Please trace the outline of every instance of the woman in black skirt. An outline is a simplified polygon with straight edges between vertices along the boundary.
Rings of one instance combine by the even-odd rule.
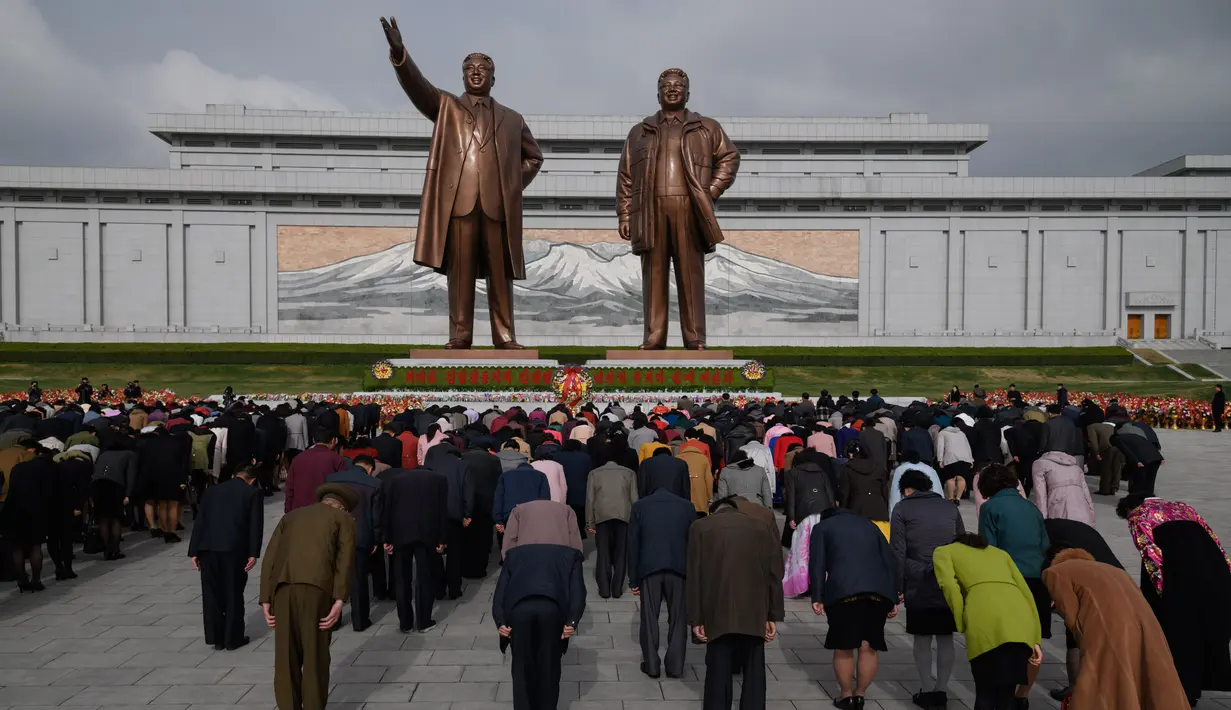
[[[137,453],[132,450],[132,438],[127,436],[119,436],[113,443],[112,448],[101,453],[95,463],[93,476],[90,486],[90,497],[93,515],[98,522],[100,532],[104,545],[104,560],[118,560],[125,556],[119,552],[121,533],[121,521],[136,485],[138,465]]]
[[[924,708],[944,708],[947,703],[947,689],[954,663],[953,635],[956,630],[956,623],[937,582],[932,563],[934,549],[949,543],[966,531],[959,510],[933,489],[931,478],[921,471],[908,470],[900,477],[899,488],[903,498],[892,511],[890,544],[897,561],[897,587],[906,608],[906,630],[913,638],[913,654],[920,681],[920,691],[912,696],[914,703]],[[933,638],[936,646],[935,682],[931,675]]]
[[[988,545],[988,541],[974,533],[959,535],[954,543],[936,548],[932,556],[936,579],[952,612],[958,631],[964,633],[976,692],[974,710],[1010,710],[1029,706],[1028,700],[1018,696],[1027,685],[1032,667],[1036,674],[1042,659],[1040,632],[1032,594],[1016,564],[1006,552]]]
[[[51,458],[51,453],[32,442],[28,442],[27,448],[35,452],[35,457],[14,466],[10,474],[7,499],[0,516],[0,533],[11,547],[14,567],[17,571],[19,592],[38,592],[46,589],[40,580],[43,563],[43,544],[46,540],[51,506],[51,487],[55,477],[55,465]],[[29,562],[30,574],[25,571]]]

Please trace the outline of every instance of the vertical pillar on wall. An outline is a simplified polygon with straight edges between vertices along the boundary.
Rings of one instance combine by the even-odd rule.
[[[171,221],[168,227],[167,262],[168,304],[168,321],[170,326],[184,327],[186,323],[186,228],[183,210],[176,210],[171,213]]]
[[[89,209],[87,220],[84,226],[83,265],[84,302],[83,323],[97,327],[102,325],[102,300],[103,296],[101,252],[103,227],[99,209]]]
[[[1117,330],[1121,328],[1121,309],[1124,301],[1122,279],[1122,233],[1119,227],[1119,220],[1115,217],[1109,217],[1106,221],[1105,242],[1104,305],[1103,330]]]
[[[870,304],[869,335],[874,335],[876,330],[884,330],[886,326],[886,285],[885,281],[886,265],[886,235],[884,229],[884,219],[874,218],[870,222],[870,248],[868,277],[869,281]]]
[[[960,220],[950,217],[947,234],[946,319],[945,326],[948,331],[962,330],[964,326],[963,299],[964,279],[964,233],[960,228]]]
[[[1043,269],[1044,249],[1043,236],[1040,226],[1040,221],[1036,216],[1028,219],[1026,266],[1027,277],[1026,300],[1026,330],[1041,330],[1043,326],[1043,296],[1044,280]]]
[[[859,281],[858,324],[857,332],[859,336],[867,337],[872,335],[871,302],[871,267],[872,259],[871,255],[873,236],[872,223],[876,220],[865,220],[860,223],[859,232],[858,275]]]
[[[1204,329],[1203,318],[1204,313],[1205,255],[1204,243],[1207,233],[1203,231],[1198,231],[1198,219],[1194,217],[1187,217],[1183,237],[1182,256],[1183,262],[1181,288],[1182,292],[1179,337],[1195,337],[1196,331]]]
[[[8,324],[17,324],[18,319],[17,300],[18,287],[17,248],[17,225],[15,221],[16,212],[15,208],[0,208],[0,322]]]
[[[274,215],[267,213],[262,213],[260,218],[265,227],[261,232],[262,245],[265,255],[265,265],[263,273],[263,286],[265,293],[265,317],[263,333],[278,333],[278,282],[277,225]]]
[[[253,222],[250,226],[249,234],[250,264],[250,313],[249,318],[250,326],[260,328],[262,333],[267,332],[266,325],[266,283],[268,279],[268,271],[266,261],[266,247],[265,243],[266,217],[264,212],[253,214]]]
[[[1203,311],[1202,330],[1217,331],[1216,322],[1217,280],[1217,244],[1219,240],[1219,231],[1206,231],[1205,246],[1205,260],[1203,298]],[[1224,274],[1223,279],[1231,280],[1231,274]]]

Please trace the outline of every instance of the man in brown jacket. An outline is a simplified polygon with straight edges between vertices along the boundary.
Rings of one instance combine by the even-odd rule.
[[[537,500],[519,504],[512,511],[505,527],[505,531],[501,552],[502,559],[506,556],[509,550],[520,545],[539,544],[547,544],[568,546],[584,552],[580,533],[580,529],[574,510],[566,504],[548,500]]]
[[[686,580],[687,614],[695,636],[707,644],[704,706],[707,710],[730,709],[733,699],[732,672],[742,666],[743,684],[741,708],[764,707],[766,689],[764,643],[777,637],[776,622],[783,620],[785,615],[782,582],[783,560],[775,526],[763,517],[740,512],[735,497],[715,501],[710,515],[695,522],[690,531]]]
[[[446,349],[469,349],[472,341],[476,278],[485,277],[494,346],[506,349],[520,349],[514,334],[512,280],[526,278],[522,241],[522,192],[539,172],[543,155],[521,115],[495,101],[489,95],[494,82],[494,63],[486,54],[469,54],[462,63],[464,94],[459,97],[441,90],[426,79],[409,56],[395,19],[381,19],[390,48],[390,59],[401,85],[415,107],[434,124],[416,236],[414,262],[446,275],[448,283],[450,334]]]
[[[644,341],[640,349],[664,349],[667,335],[669,272],[673,263],[679,299],[681,327],[685,348],[703,350],[706,342],[704,255],[712,252],[723,239],[712,203],[733,184],[740,161],[739,152],[716,121],[685,109],[689,94],[689,78],[683,70],[674,68],[664,71],[657,80],[660,111],[635,126],[628,135],[619,164],[617,195],[618,230],[620,237],[631,242],[633,252],[641,256],[643,273]]]
[[[279,710],[324,710],[328,697],[331,632],[340,619],[342,608],[348,597],[355,542],[355,524],[350,512],[357,504],[358,496],[347,485],[334,483],[320,486],[316,492],[318,503],[291,511],[281,519],[267,546],[261,574],[260,600],[267,624],[275,630],[275,696]]]

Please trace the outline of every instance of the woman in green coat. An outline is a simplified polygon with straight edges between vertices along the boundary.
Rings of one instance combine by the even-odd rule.
[[[938,583],[954,616],[958,631],[964,633],[976,689],[975,710],[1011,710],[1017,707],[1028,707],[1028,700],[1014,698],[1019,686],[1027,687],[1042,660],[1041,631],[1032,593],[1013,559],[1004,551],[988,545],[987,541],[977,534],[967,533],[957,537],[954,543],[936,548],[933,555],[933,566]]]

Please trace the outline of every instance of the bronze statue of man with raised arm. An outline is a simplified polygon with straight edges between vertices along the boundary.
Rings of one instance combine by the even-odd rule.
[[[669,271],[674,263],[684,346],[691,350],[704,350],[706,343],[704,256],[724,240],[714,212],[713,202],[734,183],[740,160],[739,153],[718,122],[685,109],[689,94],[689,78],[681,68],[665,70],[658,79],[658,97],[661,110],[638,124],[629,132],[620,161],[617,188],[618,235],[631,242],[633,252],[641,256],[643,280],[644,340],[640,350],[665,349],[668,327]]]
[[[543,155],[521,115],[491,99],[490,91],[495,82],[493,61],[486,54],[472,53],[462,63],[464,93],[460,97],[438,89],[424,77],[406,50],[395,18],[380,18],[390,49],[390,57],[399,81],[415,108],[435,123],[424,181],[413,261],[447,276],[449,308],[449,349],[468,349],[472,345],[476,279],[485,277],[493,342],[498,349],[522,349],[516,340],[513,320],[512,281],[526,278],[522,239],[522,192],[539,171]]]

